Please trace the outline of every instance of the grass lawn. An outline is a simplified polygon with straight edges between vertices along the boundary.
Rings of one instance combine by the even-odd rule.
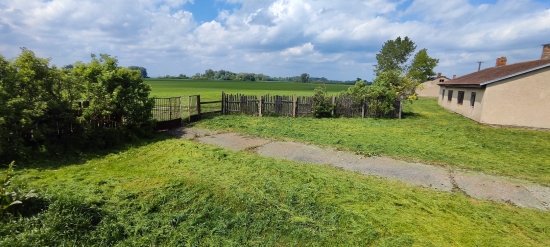
[[[449,112],[438,106],[436,99],[428,99],[422,98],[412,104],[404,104],[404,119],[351,119],[341,118],[325,119],[303,118],[287,118],[234,116],[217,116],[194,124],[201,127],[236,131],[265,137],[286,138],[335,147],[345,150],[350,150],[365,154],[379,154],[409,160],[468,169],[529,180],[545,185],[550,185],[550,132],[507,128],[497,128],[481,125],[460,115]]]
[[[255,95],[262,95],[266,93],[284,95],[291,95],[295,94],[302,95],[313,95],[314,89],[318,86],[326,86],[328,93],[336,93],[347,89],[351,85],[321,84],[300,83],[292,82],[254,82],[246,81],[242,82],[230,81],[189,80],[171,79],[146,79],[145,83],[151,85],[152,89],[151,97],[174,97],[200,94],[202,99],[209,100],[220,100],[222,91],[233,94],[240,93]]]
[[[550,213],[516,207],[505,204],[476,200],[463,195],[439,192],[341,170],[327,166],[315,166],[264,158],[245,152],[233,152],[184,140],[161,137],[155,140],[105,154],[84,154],[79,157],[37,162],[38,169],[18,169],[12,186],[26,185],[26,189],[36,188],[46,199],[50,207],[42,213],[20,219],[0,220],[0,246],[88,246],[111,245],[134,246],[246,246],[254,245],[281,246],[550,246]],[[350,125],[339,126],[342,120],[288,119],[281,118],[271,126],[266,125],[277,119],[234,117],[221,117],[217,120],[227,126],[243,121],[243,126],[234,126],[240,130],[250,130],[255,121],[265,121],[266,129],[276,128],[284,122],[301,126],[309,121],[313,128],[337,124],[341,130],[362,123],[366,126],[389,125],[390,133],[397,132],[398,120],[351,120]],[[320,130],[311,133],[326,142]],[[376,127],[368,127],[361,132],[376,131]],[[409,120],[430,122],[418,117]],[[215,119],[203,123],[211,127]],[[344,144],[347,137],[338,132]],[[292,137],[299,132],[291,132]]]

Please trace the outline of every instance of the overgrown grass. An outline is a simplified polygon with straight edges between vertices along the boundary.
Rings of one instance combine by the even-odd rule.
[[[550,213],[519,208],[508,205],[472,199],[460,194],[443,193],[340,170],[327,166],[315,166],[271,159],[244,152],[233,152],[184,140],[169,139],[107,155],[87,158],[78,164],[40,170],[33,169],[19,170],[14,182],[38,189],[41,195],[48,195],[49,209],[32,217],[0,221],[0,246],[7,246],[111,245],[136,246],[168,245],[173,246],[242,246],[255,245],[300,246],[548,246],[550,242]]]
[[[200,94],[202,99],[209,100],[220,100],[222,91],[233,94],[240,93],[255,95],[261,95],[266,93],[284,95],[291,95],[295,94],[302,95],[313,95],[314,89],[319,86],[325,87],[329,93],[335,93],[346,90],[351,85],[320,84],[285,82],[261,82],[239,81],[220,81],[198,80],[161,79],[160,79],[146,79],[145,83],[151,85],[152,89],[151,97],[173,97]]]
[[[529,180],[550,186],[550,132],[507,128],[498,128],[481,125],[460,115],[449,112],[440,107],[434,99],[421,99],[411,104],[404,104],[404,119],[353,119],[339,118],[331,119],[258,117],[236,116],[218,116],[195,124],[202,127],[235,131],[266,137],[287,138],[366,153],[376,153],[408,160],[442,165],[447,164],[453,167],[481,171],[491,174],[504,175]]]

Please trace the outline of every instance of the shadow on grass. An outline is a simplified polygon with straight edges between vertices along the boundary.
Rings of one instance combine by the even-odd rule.
[[[414,112],[409,112],[403,111],[401,116],[403,120],[404,119],[416,119],[423,118],[423,117],[420,113]]]
[[[141,147],[165,140],[177,138],[165,131],[158,131],[148,138],[143,138],[122,144],[109,148],[101,149],[75,150],[69,151],[65,153],[57,155],[50,155],[36,154],[32,157],[15,161],[15,166],[17,170],[23,168],[29,169],[48,170],[58,169],[65,166],[76,165],[82,165],[92,159],[99,158],[109,155],[109,154],[123,152],[133,148]]]

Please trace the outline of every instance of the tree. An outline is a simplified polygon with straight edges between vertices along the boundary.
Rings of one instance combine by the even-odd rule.
[[[438,64],[438,59],[431,58],[427,54],[427,49],[420,50],[414,57],[412,63],[409,63],[409,58],[416,48],[414,42],[407,37],[403,38],[399,37],[395,40],[388,40],[383,46],[380,52],[376,56],[378,63],[375,67],[375,73],[377,77],[373,83],[373,86],[382,87],[387,87],[388,90],[394,90],[400,100],[407,100],[411,102],[417,98],[415,90],[420,83],[426,81],[427,77],[434,74],[433,69]]]
[[[137,66],[129,66],[128,69],[133,70],[139,70],[142,78],[149,78],[147,74],[147,72],[146,68]]]
[[[421,83],[427,81],[430,76],[434,76],[436,74],[433,70],[438,64],[439,60],[434,58],[429,57],[427,53],[427,49],[422,49],[415,55],[408,73],[411,78],[416,82]]]
[[[212,79],[214,77],[215,73],[212,69],[207,69],[205,72],[204,77],[207,79]]]
[[[399,36],[396,40],[388,40],[383,46],[380,52],[376,56],[377,62],[379,62],[375,66],[375,73],[378,77],[382,72],[393,71],[399,71],[405,74],[408,72],[409,68],[407,62],[412,54],[415,50],[416,46],[413,41],[406,37],[402,40]]]
[[[308,83],[309,81],[309,74],[305,73],[302,73],[300,77],[302,83]]]

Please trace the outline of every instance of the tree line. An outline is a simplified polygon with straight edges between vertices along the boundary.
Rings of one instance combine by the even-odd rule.
[[[348,81],[330,80],[324,77],[311,77],[306,73],[301,74],[300,76],[284,77],[274,77],[266,75],[261,73],[260,74],[241,72],[243,73],[235,73],[227,70],[223,70],[215,71],[211,69],[207,69],[204,73],[196,73],[190,77],[185,74],[180,74],[177,76],[173,76],[169,75],[156,77],[162,79],[181,79],[204,80],[214,80],[237,81],[280,81],[291,82],[314,83],[323,83],[327,84],[334,83],[343,83],[354,84],[356,81]]]
[[[105,148],[127,140],[146,135],[152,132],[151,110],[154,103],[149,97],[151,87],[143,82],[141,71],[120,67],[116,59],[106,54],[102,54],[98,57],[93,54],[89,63],[78,62],[68,67],[58,68],[49,64],[50,59],[39,58],[30,50],[23,48],[19,57],[7,60],[0,54],[0,159],[4,161],[26,157],[36,154],[59,154],[67,150],[73,150],[81,148]]]

